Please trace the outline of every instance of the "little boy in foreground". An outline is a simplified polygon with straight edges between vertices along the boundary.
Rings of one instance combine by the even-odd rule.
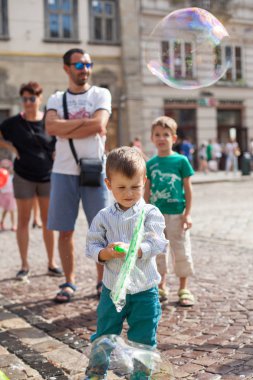
[[[106,171],[106,181],[107,188],[112,191],[115,201],[113,205],[100,211],[94,219],[87,235],[86,255],[104,266],[103,287],[101,296],[97,311],[97,331],[91,338],[91,342],[103,335],[113,334],[120,335],[122,330],[124,320],[127,320],[129,327],[127,334],[130,341],[151,346],[155,348],[157,328],[161,315],[161,310],[158,293],[158,288],[161,278],[157,270],[156,255],[162,252],[166,253],[167,243],[164,234],[165,223],[162,214],[155,206],[145,203],[143,195],[146,178],[146,164],[140,151],[133,147],[122,147],[111,151],[107,158]],[[131,290],[126,296],[126,304],[121,312],[117,312],[111,299],[110,294],[124,261],[125,253],[114,250],[116,245],[128,250],[136,221],[143,209],[145,210],[144,237],[139,249],[136,265],[144,274],[146,281],[140,284],[133,273]],[[86,379],[106,379],[106,370],[99,368],[92,360],[92,352],[90,362],[86,372]],[[150,372],[146,367],[142,368],[135,362],[134,372],[131,376],[131,380],[150,379]]]
[[[157,155],[147,162],[147,175],[148,179],[146,183],[145,196],[145,200],[158,207],[164,216],[166,227],[165,233],[166,237],[170,242],[170,250],[173,257],[175,274],[179,277],[179,291],[178,289],[179,303],[182,306],[192,306],[194,303],[194,297],[191,292],[187,288],[187,278],[193,274],[193,265],[191,251],[191,246],[189,230],[192,226],[191,212],[192,198],[191,176],[195,173],[191,165],[186,157],[173,151],[172,148],[177,139],[177,126],[176,121],[169,117],[163,116],[156,119],[152,124],[151,137],[152,141],[157,149]],[[167,298],[168,292],[166,285],[167,269],[166,255],[159,255],[157,259],[158,270],[163,278],[159,286],[160,299]]]

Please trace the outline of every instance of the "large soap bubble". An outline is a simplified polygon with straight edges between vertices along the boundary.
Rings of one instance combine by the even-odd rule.
[[[145,50],[145,56],[147,65],[152,74],[156,76],[166,84],[172,87],[180,89],[195,89],[212,85],[220,79],[231,65],[229,58],[222,51],[222,46],[229,38],[228,32],[218,19],[206,10],[199,8],[185,8],[173,12],[168,15],[159,22],[151,34]]]

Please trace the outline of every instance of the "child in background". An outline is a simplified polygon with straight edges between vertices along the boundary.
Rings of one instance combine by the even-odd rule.
[[[130,143],[130,147],[135,147],[141,151],[144,159],[146,162],[148,159],[148,158],[144,152],[143,149],[142,143],[140,137],[135,137],[133,141],[133,142]]]
[[[3,209],[0,224],[0,231],[4,231],[6,228],[4,223],[8,212],[10,213],[11,225],[11,229],[12,231],[16,231],[15,217],[14,212],[16,208],[16,204],[14,196],[13,187],[12,180],[13,182],[13,165],[11,161],[7,159],[3,159],[0,163],[0,167],[4,168],[4,169],[8,170],[9,174],[9,177],[7,183],[4,187],[0,189],[0,207]]]
[[[179,288],[178,292],[179,302],[180,306],[192,306],[194,303],[194,297],[187,287],[187,278],[193,274],[193,265],[191,253],[191,246],[189,230],[192,226],[191,214],[192,192],[190,177],[194,174],[194,170],[186,157],[173,151],[172,148],[177,139],[177,123],[170,117],[163,116],[156,119],[152,124],[151,139],[157,149],[158,154],[147,162],[147,175],[148,179],[146,183],[145,196],[145,200],[159,208],[165,218],[166,229],[165,232],[166,237],[170,242],[170,250],[173,257],[175,273],[179,279]],[[162,278],[159,288],[160,299],[166,299],[168,295],[168,290],[166,285],[167,279],[167,265],[166,256],[160,254],[157,258],[158,269]]]
[[[144,203],[143,195],[146,178],[146,165],[140,150],[134,147],[121,147],[110,152],[107,158],[106,169],[106,186],[112,191],[115,201],[113,205],[102,210],[95,217],[87,234],[86,247],[86,256],[104,265],[103,286],[97,313],[97,331],[91,338],[91,342],[103,335],[113,334],[120,335],[124,320],[128,321],[129,329],[127,333],[129,341],[156,347],[156,333],[161,314],[158,292],[158,285],[161,279],[156,267],[156,255],[162,252],[166,252],[167,244],[164,234],[165,223],[164,218],[156,206]],[[143,272],[146,280],[140,283],[133,273],[132,280],[132,285],[126,296],[126,303],[121,312],[117,312],[110,295],[124,261],[125,253],[119,252],[113,248],[117,245],[128,251],[136,221],[143,209],[145,210],[144,237],[139,249],[136,264],[137,268]],[[91,353],[89,365],[86,371],[86,380],[95,379],[105,379],[107,368],[101,368],[94,363],[92,351]],[[150,371],[143,364],[140,369],[140,363],[136,363],[133,374],[129,380],[140,379],[150,379]]]

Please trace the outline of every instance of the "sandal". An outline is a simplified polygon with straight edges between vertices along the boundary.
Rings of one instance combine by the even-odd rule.
[[[168,297],[169,291],[167,287],[163,289],[161,288],[158,289],[159,293],[159,301],[162,302],[168,299]]]
[[[58,277],[62,277],[63,275],[63,273],[61,269],[57,267],[52,268],[48,267],[48,274],[49,276]]]
[[[97,283],[96,288],[97,293],[97,297],[100,298],[102,291],[103,284],[101,280],[100,282]]]
[[[29,270],[26,270],[22,269],[18,271],[16,275],[16,279],[22,281],[26,281],[28,278]]]
[[[179,301],[179,305],[185,307],[189,307],[194,305],[195,303],[195,299],[193,295],[190,291],[191,290],[185,289],[181,289],[178,291]]]
[[[37,228],[41,229],[39,228],[42,228],[42,225],[36,221],[33,221],[32,226],[33,229]]]
[[[59,291],[54,299],[55,302],[58,303],[67,303],[71,301],[77,288],[75,285],[69,282],[67,282],[63,284],[58,287],[62,290]],[[71,292],[66,290],[66,288],[70,288],[72,290]]]

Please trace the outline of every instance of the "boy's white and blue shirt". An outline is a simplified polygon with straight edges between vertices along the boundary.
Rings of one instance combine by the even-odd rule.
[[[142,283],[136,278],[136,286],[131,286],[131,291],[127,292],[133,294],[150,289],[159,284],[161,278],[156,266],[156,256],[161,253],[166,253],[168,242],[164,236],[165,223],[164,218],[158,208],[150,204],[146,204],[143,198],[132,207],[125,211],[121,209],[117,203],[101,210],[93,220],[88,232],[86,240],[86,256],[94,260],[98,263],[102,263],[98,260],[99,252],[109,244],[117,242],[123,242],[129,244],[132,237],[135,224],[138,217],[143,209],[145,210],[144,233],[143,241],[140,246],[142,253],[142,257],[136,259],[136,265],[145,275],[146,281]],[[106,287],[111,290],[116,281],[124,260],[118,258],[103,262],[104,268],[103,282]],[[133,271],[132,282],[135,280],[135,275]]]

